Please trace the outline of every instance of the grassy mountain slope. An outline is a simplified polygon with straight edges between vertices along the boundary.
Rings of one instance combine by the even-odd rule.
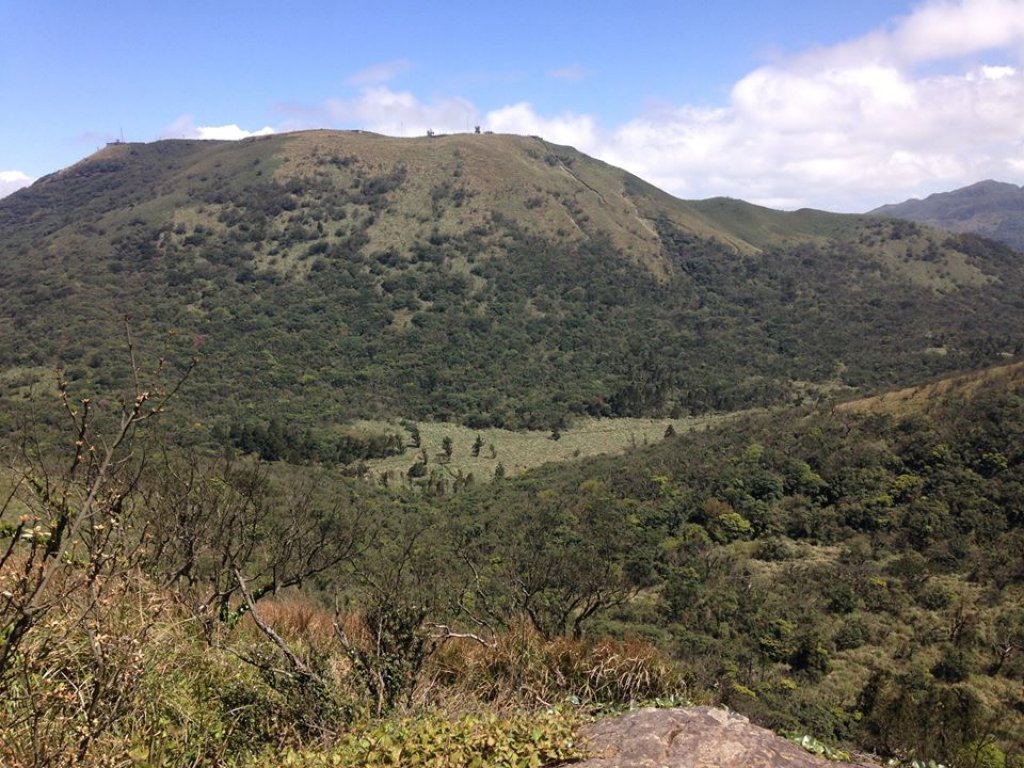
[[[1008,183],[987,180],[950,192],[933,194],[924,199],[911,199],[902,203],[885,205],[871,212],[871,214],[906,219],[948,231],[962,233],[966,232],[979,234],[999,241],[1019,251],[1024,251],[1024,188]]]
[[[759,249],[783,246],[793,246],[805,242],[825,243],[829,238],[847,236],[865,224],[864,217],[840,216],[810,209],[788,212],[778,211],[731,198],[712,198],[705,200],[688,202],[691,206],[713,225],[731,233],[734,237]]]
[[[880,413],[892,416],[921,416],[926,414],[933,404],[947,400],[959,398],[970,401],[981,390],[993,390],[1020,388],[1024,380],[1024,363],[1015,363],[980,370],[942,379],[922,385],[887,392],[873,396],[849,401],[837,407],[842,411]]]
[[[199,441],[274,420],[314,439],[336,436],[347,418],[391,417],[461,421],[473,427],[553,428],[574,415],[681,415],[786,401],[846,390],[907,383],[1016,354],[1024,343],[1024,280],[1016,254],[975,237],[950,238],[906,223],[809,211],[780,213],[732,200],[680,201],[614,167],[536,138],[474,134],[398,140],[369,134],[316,131],[229,143],[185,141],[114,145],[0,202],[0,332],[9,342],[0,352],[3,392],[15,405],[47,386],[55,360],[63,363],[73,386],[116,387],[126,371],[121,318],[129,316],[142,358],[181,368],[195,354],[201,363],[189,386],[190,427]]]

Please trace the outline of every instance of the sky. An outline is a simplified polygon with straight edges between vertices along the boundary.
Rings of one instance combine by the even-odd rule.
[[[319,128],[368,130],[398,136],[482,130],[537,135],[618,165],[683,199],[731,196],[776,208],[858,212],[991,178],[1024,185],[1024,0],[634,0],[628,3],[519,0],[515,2],[297,0],[282,2],[104,0],[0,0],[0,196],[78,161],[112,140],[151,141],[166,138],[234,139],[256,134]]]

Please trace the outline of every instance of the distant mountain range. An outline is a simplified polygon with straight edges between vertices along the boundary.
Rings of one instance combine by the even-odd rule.
[[[871,214],[904,219],[956,233],[976,233],[1004,243],[1019,251],[1024,251],[1024,188],[1009,183],[987,180],[952,191],[933,194],[924,199],[912,199],[901,203],[885,205],[873,210]]]

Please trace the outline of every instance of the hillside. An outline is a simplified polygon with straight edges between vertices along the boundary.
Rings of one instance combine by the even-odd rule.
[[[965,752],[984,753],[986,737],[1019,756],[1024,732],[1021,696],[1024,586],[1024,367],[997,367],[919,388],[837,408],[804,409],[732,420],[723,429],[681,434],[626,456],[543,470],[505,484],[466,492],[453,499],[446,515],[460,533],[471,529],[478,563],[493,557],[503,578],[520,567],[524,587],[533,590],[538,626],[583,618],[588,633],[635,633],[667,649],[687,669],[693,689],[714,689],[716,699],[778,731],[812,734],[830,743],[851,742],[879,754],[973,765]],[[589,617],[578,608],[559,613],[585,594],[594,598],[600,589],[607,609]]]
[[[869,412],[884,414],[889,416],[914,417],[924,416],[939,401],[956,398],[970,400],[976,396],[979,390],[992,389],[999,390],[1020,387],[1024,382],[1024,363],[1015,363],[944,378],[921,385],[882,393],[874,396],[852,400],[836,406],[838,410],[858,413]]]
[[[905,219],[936,228],[958,233],[973,233],[999,241],[1018,251],[1024,251],[1024,188],[1008,183],[986,180],[954,191],[933,194],[924,199],[912,199],[901,203],[885,205],[869,212],[874,215]]]
[[[185,390],[183,442],[263,444],[271,454],[302,459],[350,455],[344,423],[359,418],[453,419],[473,428],[556,428],[575,416],[680,416],[825,397],[908,383],[1017,355],[1024,344],[1024,273],[1016,253],[971,236],[950,237],[906,223],[809,211],[781,213],[733,200],[681,201],[612,166],[533,137],[465,135],[396,139],[362,133],[316,131],[237,142],[162,141],[151,144],[117,144],[0,201],[1,376],[8,420],[52,386],[54,364],[63,365],[72,391],[123,387],[128,367],[121,319],[128,316],[140,362],[181,370],[193,355],[200,361]]]
[[[320,469],[174,451],[177,432],[139,415],[125,442],[76,411],[59,454],[28,441],[4,453],[0,514],[0,757],[5,765],[196,764],[233,766],[556,765],[653,749],[665,760],[733,748],[745,740],[714,728],[726,743],[691,734],[681,718],[723,725],[722,713],[669,711],[655,718],[669,728],[627,746],[609,721],[581,728],[582,720],[645,704],[726,706],[818,753],[849,763],[848,752],[866,750],[896,765],[1019,766],[1024,755],[1024,369],[1017,363],[847,405],[796,408],[733,418],[716,428],[682,432],[618,456],[554,465],[490,483],[444,483],[432,459],[427,482],[364,483]],[[816,761],[758,731],[758,742],[743,749],[745,764]]]

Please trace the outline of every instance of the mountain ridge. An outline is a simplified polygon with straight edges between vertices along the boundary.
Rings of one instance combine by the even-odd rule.
[[[222,162],[216,157],[236,149],[262,162],[264,153],[253,151],[257,146],[281,150],[273,159],[272,176],[277,182],[315,174],[318,165],[348,166],[358,156],[368,166],[380,169],[404,163],[423,191],[426,182],[452,184],[445,174],[459,180],[464,166],[476,173],[465,193],[480,194],[480,186],[491,185],[490,211],[526,205],[533,210],[543,208],[546,202],[529,196],[528,184],[537,174],[537,160],[556,170],[568,185],[543,191],[552,196],[583,193],[583,214],[594,214],[585,197],[589,192],[606,207],[611,199],[596,188],[595,179],[618,182],[618,195],[627,205],[612,232],[614,242],[624,253],[649,251],[657,236],[652,226],[658,216],[671,212],[673,223],[697,235],[716,238],[740,252],[750,253],[769,245],[823,237],[833,231],[839,218],[857,219],[857,214],[830,214],[810,209],[792,212],[779,211],[723,196],[694,202],[678,199],[629,173],[565,146],[551,144],[537,137],[508,134],[455,134],[413,138],[396,138],[368,132],[315,130],[248,138],[240,141],[171,139],[148,143],[113,142],[69,167],[37,180],[32,187],[112,169],[144,150],[166,155],[185,155],[164,149],[193,151],[190,176],[216,172]],[[580,229],[571,212],[557,211],[558,224]],[[495,151],[510,157],[517,151],[519,156],[497,169],[493,168]],[[586,158],[582,176],[573,170],[574,161]],[[594,224],[608,230],[610,216],[604,215]],[[731,226],[731,219],[741,219],[746,226]],[[418,211],[401,211],[410,220]],[[378,242],[387,245],[387,235],[380,235]],[[465,165],[463,152],[473,153]],[[435,197],[442,190],[430,189]]]

